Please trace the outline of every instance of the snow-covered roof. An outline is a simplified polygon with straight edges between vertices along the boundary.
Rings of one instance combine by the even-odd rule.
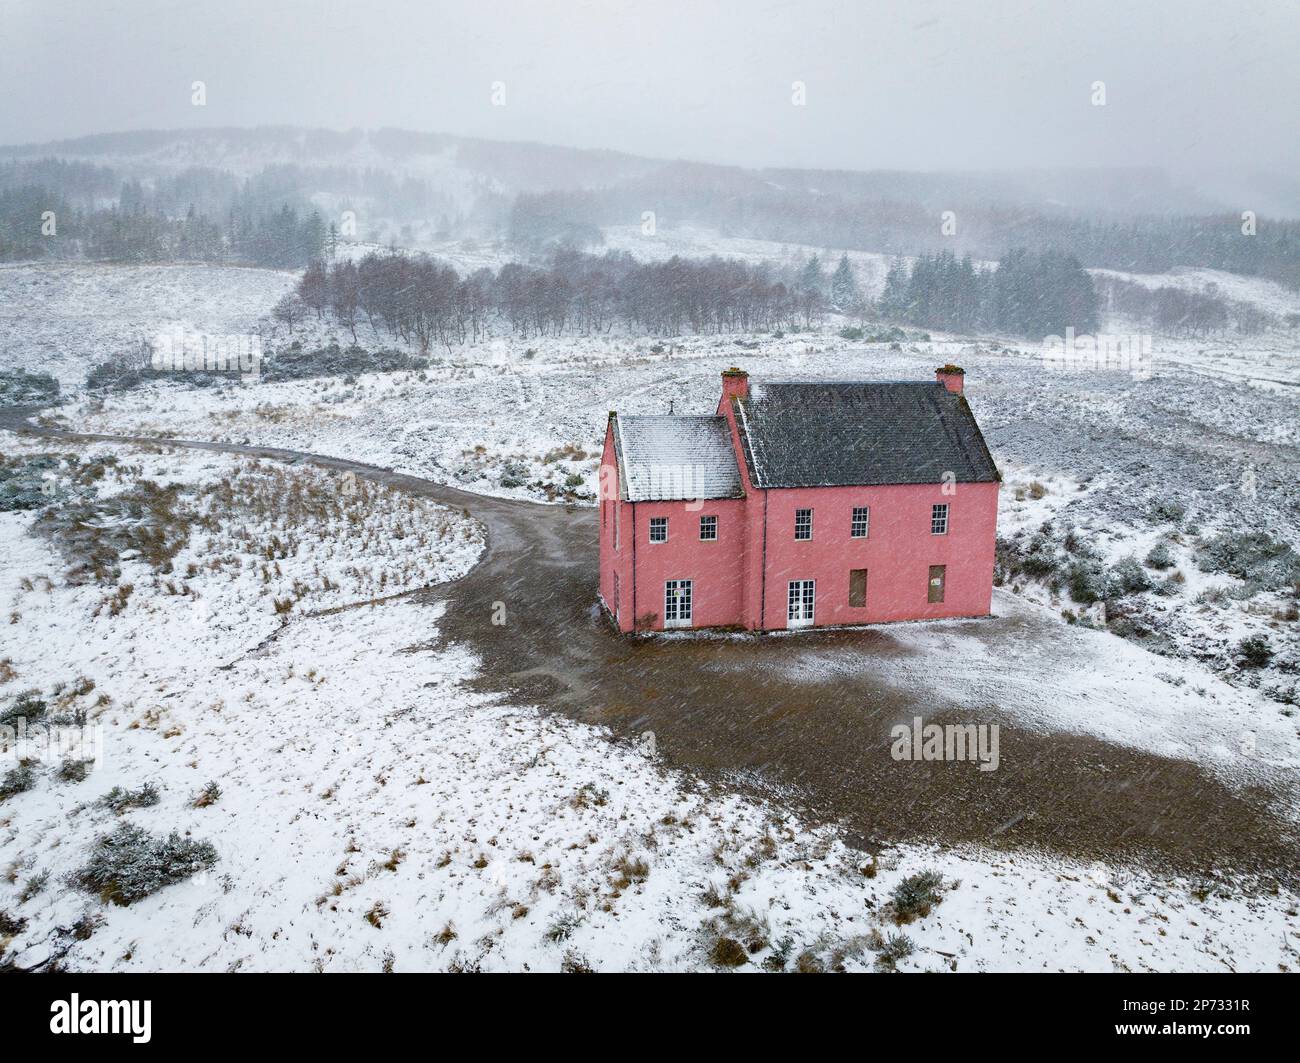
[[[630,501],[679,500],[742,497],[743,491],[739,469],[726,418],[721,416],[659,416],[615,416],[614,435],[620,467],[621,496]]]

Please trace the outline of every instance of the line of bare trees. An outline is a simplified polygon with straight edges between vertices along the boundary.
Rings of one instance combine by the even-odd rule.
[[[383,331],[426,352],[436,345],[451,346],[479,340],[501,326],[522,337],[605,334],[618,324],[629,330],[658,335],[774,330],[815,323],[826,309],[831,286],[813,259],[797,273],[765,263],[754,265],[727,259],[672,259],[657,263],[640,263],[624,253],[587,254],[568,248],[556,251],[543,266],[509,263],[495,272],[485,268],[463,277],[451,266],[428,257],[371,253],[356,261],[311,262],[294,293],[275,307],[275,316],[292,328],[304,313],[334,320],[357,340],[357,327],[369,326],[377,336]]]
[[[1198,290],[1168,286],[1150,287],[1115,276],[1103,275],[1098,280],[1100,295],[1107,309],[1127,316],[1143,325],[1168,334],[1198,336],[1210,335],[1232,328],[1243,334],[1256,334],[1279,323],[1276,316],[1255,304],[1229,298],[1215,283],[1208,283]],[[1294,326],[1297,320],[1295,314],[1285,318],[1287,326]]]

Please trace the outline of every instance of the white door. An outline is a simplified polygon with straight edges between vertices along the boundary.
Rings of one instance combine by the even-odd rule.
[[[665,585],[665,628],[683,628],[692,626],[693,594],[693,580],[668,580]]]
[[[814,621],[815,597],[815,580],[795,580],[789,582],[788,605],[788,628],[812,627]]]

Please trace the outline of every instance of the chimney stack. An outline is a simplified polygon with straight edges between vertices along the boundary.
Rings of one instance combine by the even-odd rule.
[[[749,393],[748,374],[739,368],[732,367],[722,372],[722,398],[724,403],[734,398],[739,399],[747,398]]]
[[[949,363],[936,369],[936,381],[944,385],[949,392],[960,395],[964,392],[964,369],[951,363]]]

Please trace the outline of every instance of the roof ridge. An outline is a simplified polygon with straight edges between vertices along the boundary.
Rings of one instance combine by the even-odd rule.
[[[683,414],[674,413],[670,414],[631,414],[615,415],[627,420],[645,420],[649,419],[668,420],[685,420],[689,419],[702,420],[726,420],[722,415],[708,414],[693,414],[689,413]]]
[[[747,445],[751,459],[753,463],[756,481],[761,483],[762,473],[759,465],[757,451],[754,440],[750,433],[747,419],[745,413],[743,401],[737,400],[736,407],[740,415],[741,425],[744,432],[744,441]]]
[[[799,379],[763,378],[754,383],[759,387],[776,384],[785,385],[805,385],[818,386],[849,385],[904,384],[922,386],[943,386],[938,380],[891,379],[878,380],[874,379],[855,379],[837,378],[815,379],[803,378]]]

